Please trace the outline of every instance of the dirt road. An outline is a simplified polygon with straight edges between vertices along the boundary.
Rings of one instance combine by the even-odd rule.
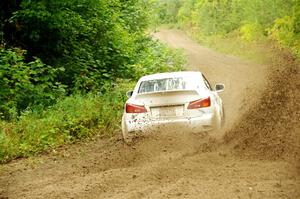
[[[155,133],[139,138],[129,147],[116,137],[109,140],[97,139],[87,143],[76,144],[42,156],[16,161],[0,167],[0,198],[139,198],[255,198],[300,198],[300,179],[295,164],[282,160],[271,161],[266,159],[244,158],[233,154],[230,147],[223,143],[222,137],[226,131],[235,128],[235,124],[240,122],[241,116],[251,109],[252,105],[256,103],[257,97],[264,89],[267,83],[265,79],[268,71],[266,66],[252,64],[237,58],[220,54],[196,44],[181,32],[168,30],[163,30],[154,36],[176,48],[182,48],[188,57],[189,69],[202,71],[213,83],[221,82],[226,84],[226,92],[222,95],[226,109],[227,121],[225,130],[211,136],[204,133],[192,134],[187,134],[183,132],[173,132]]]

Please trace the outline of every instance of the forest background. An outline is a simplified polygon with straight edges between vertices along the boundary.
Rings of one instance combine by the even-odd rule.
[[[236,43],[237,39],[247,45],[252,42],[256,42],[261,43],[265,41],[276,43],[277,47],[289,49],[295,56],[300,57],[300,0],[255,0],[251,1],[245,0],[155,0],[155,4],[156,16],[154,21],[153,19],[154,26],[165,24],[182,29],[190,33],[194,38],[203,43],[209,45],[216,46],[218,41],[230,38]]]

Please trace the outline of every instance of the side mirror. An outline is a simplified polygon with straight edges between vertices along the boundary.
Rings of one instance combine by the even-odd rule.
[[[225,87],[225,85],[223,84],[216,84],[215,86],[215,90],[216,92],[220,92],[224,91]]]
[[[128,91],[126,94],[129,99],[132,95],[134,93],[132,92],[134,91]]]

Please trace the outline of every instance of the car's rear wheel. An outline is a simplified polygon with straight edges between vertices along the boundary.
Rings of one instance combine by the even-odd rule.
[[[122,119],[122,133],[123,141],[127,144],[132,142],[132,139],[128,136],[128,132],[124,119]]]
[[[222,112],[223,116],[222,114],[221,126],[224,127],[225,125],[226,114],[225,113],[224,107],[222,107]]]
[[[215,111],[213,119],[213,128],[216,130],[220,130],[222,127],[222,119],[220,114],[216,111]]]

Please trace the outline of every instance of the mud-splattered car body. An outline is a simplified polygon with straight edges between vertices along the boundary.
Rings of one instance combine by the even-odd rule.
[[[224,90],[224,84],[217,84],[213,90],[208,81],[201,72],[174,72],[172,73],[163,73],[145,76],[138,81],[133,91],[129,91],[127,94],[129,98],[126,102],[122,119],[122,131],[124,139],[130,138],[132,134],[160,129],[171,128],[179,130],[198,132],[201,131],[208,131],[216,128],[220,128],[224,119],[223,106],[222,101],[218,93]]]

